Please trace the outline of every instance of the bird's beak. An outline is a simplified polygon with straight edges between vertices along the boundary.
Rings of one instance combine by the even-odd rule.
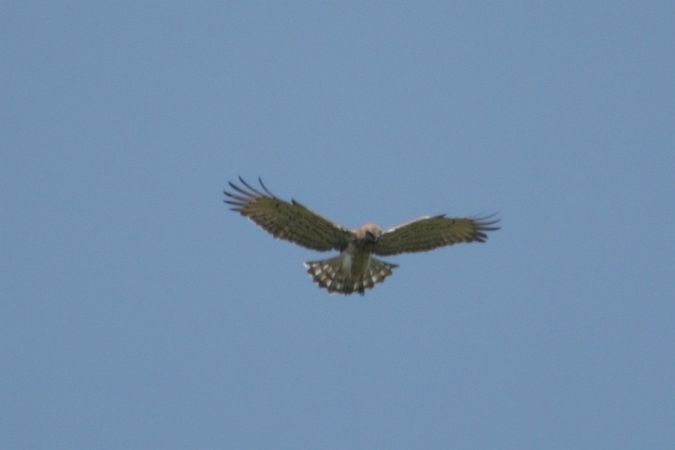
[[[375,242],[377,239],[375,235],[371,232],[370,231],[366,231],[366,236],[367,240],[371,242]]]

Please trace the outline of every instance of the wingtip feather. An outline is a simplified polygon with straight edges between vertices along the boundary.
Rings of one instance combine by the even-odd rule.
[[[239,175],[239,179],[242,184],[252,192],[258,195],[259,196],[264,196],[266,195],[260,192],[260,191],[253,187],[240,176]]]
[[[263,189],[270,197],[275,198],[277,197],[266,187],[266,186],[263,182],[260,176],[258,178],[259,183]]]

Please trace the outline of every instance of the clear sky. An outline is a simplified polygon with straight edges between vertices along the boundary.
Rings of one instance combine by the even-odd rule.
[[[9,1],[0,6],[0,298],[0,449],[64,449],[672,449],[675,431],[675,2],[544,2],[55,2]],[[301,262],[329,256],[277,241],[222,204],[222,189],[239,174],[253,181],[260,175],[279,197],[296,199],[347,228],[374,221],[387,228],[425,214],[476,215],[498,212],[504,226],[484,244],[461,245],[430,253],[384,258],[401,266],[393,276],[363,297],[330,296],[311,282]]]

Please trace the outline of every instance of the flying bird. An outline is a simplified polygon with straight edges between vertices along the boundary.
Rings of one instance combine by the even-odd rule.
[[[498,230],[498,220],[491,216],[479,218],[450,218],[445,215],[425,216],[387,230],[373,223],[366,224],[353,230],[347,229],[324,218],[293,199],[289,202],[276,197],[259,178],[260,188],[255,188],[239,177],[241,186],[228,182],[233,192],[224,191],[225,201],[235,211],[248,218],[278,239],[283,239],[312,250],[323,251],[338,250],[340,255],[331,258],[306,262],[307,271],[317,284],[331,293],[351,294],[357,292],[363,295],[366,290],[385,280],[398,265],[382,261],[372,255],[386,256],[404,253],[420,252],[464,242],[486,242],[488,232]]]

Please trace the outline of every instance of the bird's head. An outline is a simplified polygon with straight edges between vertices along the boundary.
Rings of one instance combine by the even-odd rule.
[[[356,230],[356,234],[359,239],[363,239],[364,241],[373,243],[377,241],[383,233],[383,231],[378,225],[374,224],[366,224]]]

